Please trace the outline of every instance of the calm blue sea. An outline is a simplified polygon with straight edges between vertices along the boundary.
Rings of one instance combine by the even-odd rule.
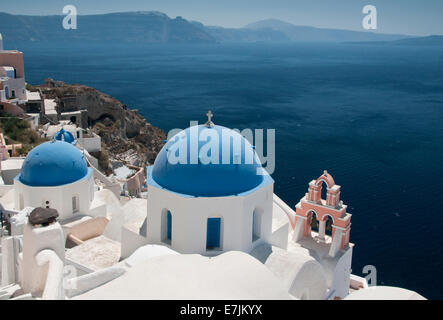
[[[443,298],[441,271],[443,267],[443,147],[443,48],[371,45],[327,44],[311,44],[273,45],[263,44],[174,46],[170,45],[54,45],[25,43],[16,46],[24,51],[27,81],[33,84],[42,83],[46,77],[92,86],[115,97],[132,108],[137,108],[149,122],[165,130],[188,127],[190,120],[205,121],[206,110],[213,110],[215,123],[234,128],[276,128],[276,151],[275,192],[293,207],[305,193],[309,182],[327,169],[342,188],[342,198],[352,214],[351,241],[355,243],[352,273],[361,275],[364,265],[376,265],[379,284],[401,286],[415,290],[429,298]]]

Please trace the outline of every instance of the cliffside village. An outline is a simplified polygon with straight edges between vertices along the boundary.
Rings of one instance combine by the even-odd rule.
[[[62,86],[63,82],[47,79],[43,86],[34,88],[26,83],[24,70],[23,53],[16,50],[4,50],[2,38],[0,33],[0,113],[2,118],[14,117],[28,122],[30,127],[37,132],[39,136],[47,140],[56,139],[74,139],[76,147],[84,153],[88,163],[94,170],[95,178],[99,184],[111,189],[118,195],[137,197],[141,197],[146,190],[145,180],[146,176],[142,167],[116,159],[111,159],[110,164],[112,169],[110,174],[100,167],[97,157],[102,150],[102,144],[101,137],[91,130],[91,119],[88,115],[88,109],[79,107],[76,94],[66,94],[61,97],[48,97],[54,88]],[[9,143],[3,132],[0,132],[0,171],[3,184],[13,184],[13,179],[19,172],[22,166],[25,154],[22,154],[22,143]]]

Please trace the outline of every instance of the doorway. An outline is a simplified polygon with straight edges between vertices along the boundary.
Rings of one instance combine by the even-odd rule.
[[[206,249],[208,250],[212,250],[220,248],[221,225],[221,218],[208,218],[207,223],[207,238]]]

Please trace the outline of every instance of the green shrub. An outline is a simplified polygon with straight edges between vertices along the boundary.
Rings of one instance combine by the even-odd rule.
[[[5,138],[7,144],[22,144],[22,148],[17,152],[24,155],[25,155],[34,147],[48,140],[47,139],[40,137],[38,133],[34,130],[30,128],[29,122],[12,116],[6,113],[3,113],[0,119],[0,128],[4,134]]]

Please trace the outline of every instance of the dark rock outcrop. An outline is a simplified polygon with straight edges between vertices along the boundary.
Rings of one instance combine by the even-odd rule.
[[[161,12],[130,12],[87,15],[77,15],[77,29],[73,32],[62,27],[62,23],[65,16],[59,15],[42,16],[16,15],[0,12],[0,30],[8,41],[13,44],[17,41],[56,42],[83,42],[88,41],[92,42],[145,43],[215,43],[216,41],[211,35],[181,17],[171,18]]]
[[[153,163],[157,154],[163,145],[167,135],[160,129],[151,125],[139,114],[137,110],[132,110],[118,100],[93,88],[87,86],[74,84],[67,84],[63,82],[47,79],[43,85],[37,87],[45,94],[46,98],[52,99],[56,99],[58,106],[58,112],[69,112],[87,109],[88,126],[92,128],[94,132],[101,136],[103,144],[107,150],[110,157],[124,161],[132,165],[139,166],[144,166]]]

